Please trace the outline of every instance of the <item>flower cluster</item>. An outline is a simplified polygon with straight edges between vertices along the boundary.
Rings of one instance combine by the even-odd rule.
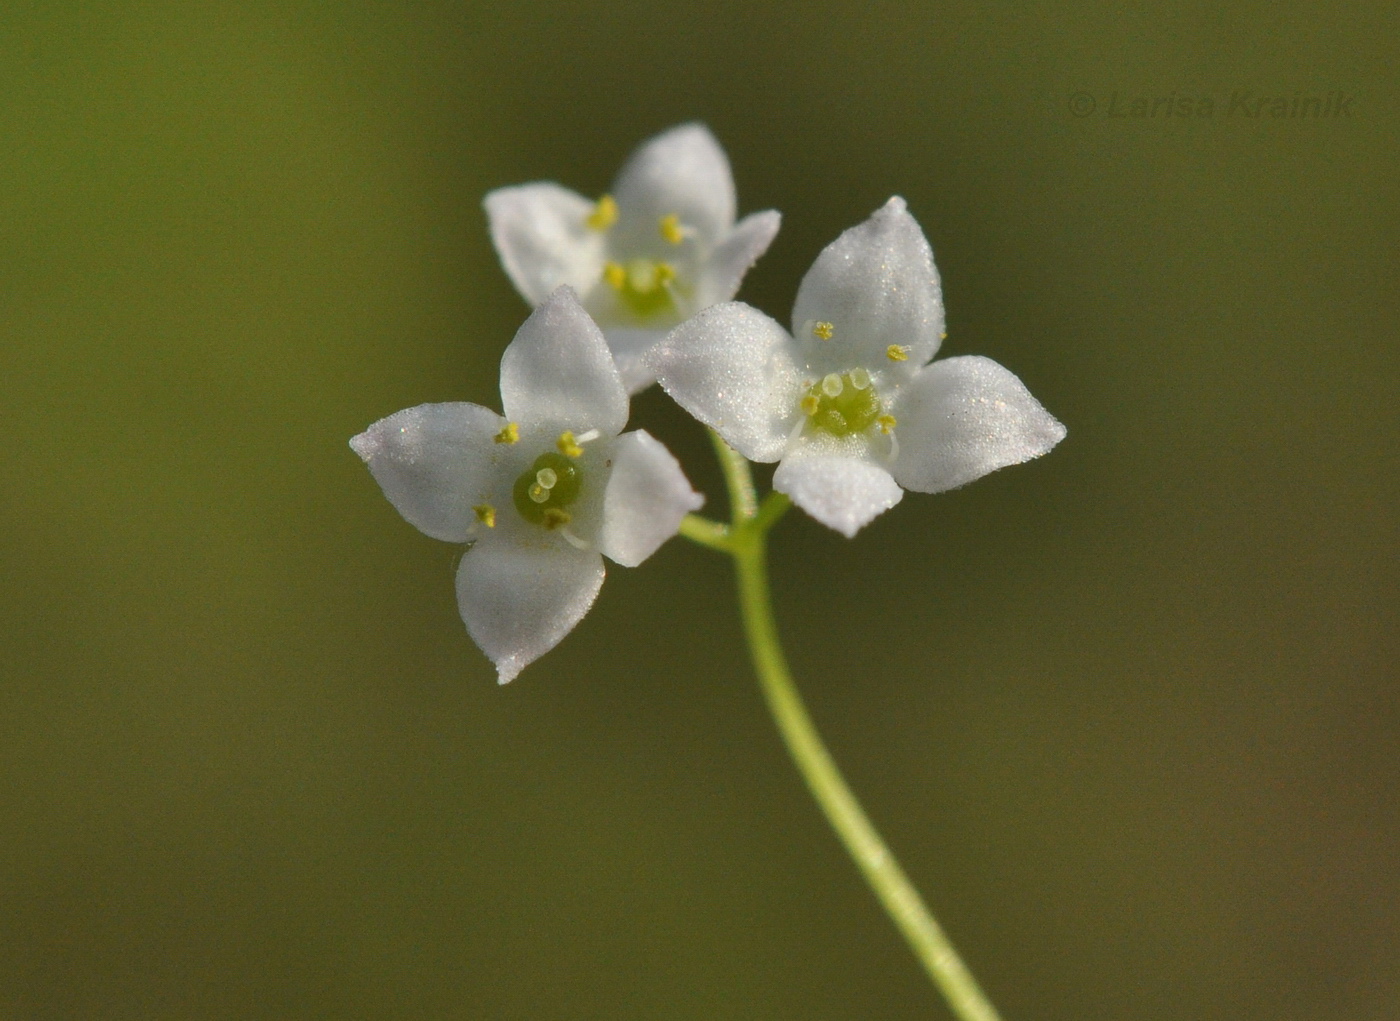
[[[593,202],[550,182],[498,189],[485,197],[492,239],[517,290],[536,307],[505,352],[500,369],[503,416],[472,403],[420,405],[382,419],[350,442],[406,520],[437,539],[470,544],[456,578],[459,606],[470,635],[496,665],[502,684],[560,641],[588,611],[604,579],[603,557],[634,567],[652,554],[702,502],[669,452],[645,431],[624,433],[629,395],[654,382],[750,461],[779,462],[772,485],[813,517],[849,538],[910,491],[937,493],[1048,452],[1066,433],[1011,372],[989,359],[970,355],[932,362],[945,334],[941,287],[929,244],[898,196],[823,250],[799,286],[790,333],[765,314],[733,299],[746,272],[775,236],[780,216],[769,210],[735,222],[736,197],[727,158],[707,128],[688,123],[643,144],[626,163],[610,193]]]

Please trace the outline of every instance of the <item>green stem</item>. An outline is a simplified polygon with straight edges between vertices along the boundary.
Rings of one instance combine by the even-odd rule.
[[[710,435],[728,487],[732,518],[736,527],[754,517],[757,512],[757,500],[750,465],[744,457],[730,447],[717,432],[711,430]]]
[[[695,514],[687,514],[682,520],[679,531],[681,535],[697,543],[722,552],[730,552],[732,548],[729,537],[729,527]]]
[[[997,1013],[856,799],[824,744],[791,677],[779,639],[772,609],[766,559],[767,532],[790,506],[786,496],[772,492],[760,507],[756,500],[749,463],[714,436],[730,492],[734,523],[729,527],[696,518],[706,526],[682,525],[683,535],[731,554],[735,560],[743,623],[752,659],[766,700],[789,751],[809,789],[874,892],[960,1021],[999,1021]]]

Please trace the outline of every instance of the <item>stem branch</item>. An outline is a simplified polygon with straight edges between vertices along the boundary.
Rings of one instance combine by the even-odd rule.
[[[959,1021],[999,1021],[999,1016],[860,805],[825,746],[793,682],[780,642],[772,609],[766,559],[768,531],[791,506],[787,496],[774,492],[758,505],[748,462],[712,433],[729,489],[733,521],[729,527],[691,515],[682,523],[682,535],[734,556],[743,622],[752,660],[768,705],[784,741],[807,786],[879,900],[905,938],[924,969],[942,993]]]
[[[710,435],[728,487],[732,518],[736,526],[752,518],[757,514],[758,506],[750,465],[747,460],[728,445],[717,432],[711,430]]]
[[[679,534],[701,545],[724,552],[730,552],[732,547],[730,542],[728,526],[694,514],[687,514],[681,521]]]

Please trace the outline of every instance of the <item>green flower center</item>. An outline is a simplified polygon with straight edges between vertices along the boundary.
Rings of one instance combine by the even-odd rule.
[[[881,420],[882,408],[868,372],[858,368],[843,374],[831,373],[810,387],[800,402],[801,409],[815,427],[839,438],[863,432]]]
[[[513,487],[513,502],[520,515],[530,522],[552,530],[569,524],[572,515],[566,510],[578,497],[581,485],[581,472],[574,461],[562,454],[550,451],[542,454],[516,480]]]
[[[668,285],[676,278],[675,268],[668,262],[646,258],[635,258],[624,264],[609,261],[604,268],[604,279],[618,295],[621,301],[638,317],[645,319],[674,311],[674,301]]]

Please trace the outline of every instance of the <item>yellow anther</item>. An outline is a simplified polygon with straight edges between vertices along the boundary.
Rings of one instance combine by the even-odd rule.
[[[494,528],[496,523],[496,513],[494,508],[488,504],[484,504],[473,507],[477,520],[487,528]]]
[[[627,271],[622,265],[616,262],[609,261],[604,264],[603,274],[605,281],[616,290],[620,291],[627,285]]]
[[[897,420],[893,415],[885,414],[877,417],[876,422],[881,432],[886,435],[891,434],[894,429],[897,425]]]
[[[819,321],[813,324],[812,331],[813,335],[822,340],[830,340],[834,334],[834,324],[824,321]]]
[[[494,442],[498,444],[513,444],[519,441],[519,427],[517,423],[513,422],[508,422],[494,437]]]
[[[661,261],[651,264],[644,260],[636,260],[630,267],[630,282],[633,288],[641,293],[654,291],[675,279],[676,273],[673,265]]]
[[[586,219],[587,226],[596,231],[606,231],[616,223],[619,213],[617,204],[611,195],[604,194],[597,202],[593,210]]]
[[[684,240],[685,234],[677,214],[672,213],[661,217],[659,221],[659,232],[663,239],[673,245],[678,245]]]
[[[569,458],[579,458],[584,452],[582,446],[578,443],[574,435],[570,430],[561,433],[557,441],[556,446],[560,453]]]
[[[800,407],[804,414],[810,417],[815,415],[818,411],[820,406],[820,401],[816,396],[809,394],[801,399],[800,403]]]
[[[946,330],[941,332],[940,340],[946,340],[948,336],[948,332]]]
[[[528,495],[531,501],[538,504],[546,503],[550,497],[549,489],[536,482],[529,487],[528,491]]]
[[[840,374],[830,373],[823,378],[821,385],[822,392],[828,396],[833,398],[839,396],[842,392],[844,388]]]
[[[859,390],[863,390],[868,389],[871,385],[871,378],[867,370],[859,367],[851,370],[848,374],[849,381],[854,389]]]
[[[557,473],[552,469],[546,467],[539,470],[536,474],[536,480],[539,485],[547,490],[553,489],[558,481]]]
[[[887,357],[892,361],[899,362],[907,361],[909,348],[904,346],[892,344],[887,348],[886,353]]]
[[[571,520],[571,515],[566,511],[560,508],[545,508],[542,524],[547,530],[553,530],[568,525]]]

